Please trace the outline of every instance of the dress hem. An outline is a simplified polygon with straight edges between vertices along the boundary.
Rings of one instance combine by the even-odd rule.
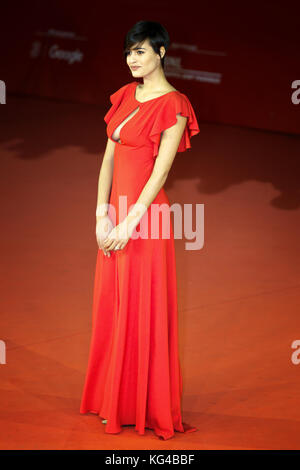
[[[153,427],[147,426],[144,427],[144,431],[142,431],[136,428],[134,430],[140,435],[145,435],[145,429],[148,429],[153,431],[158,438],[165,440],[171,439],[175,436],[175,432],[186,433],[194,432],[199,430],[195,426],[191,426],[188,424],[184,422],[182,422],[182,428],[180,429],[175,429],[174,427],[174,432],[171,434],[161,433],[158,429]],[[118,434],[122,432],[122,426],[136,426],[136,423],[122,423],[120,427],[120,429],[113,431],[107,431],[105,428],[105,433],[110,434]],[[94,410],[87,410],[85,411],[80,411],[80,414],[84,414],[89,413],[96,414],[98,415],[100,419],[107,419],[107,418],[100,416],[99,412]],[[105,426],[109,423],[103,423]]]

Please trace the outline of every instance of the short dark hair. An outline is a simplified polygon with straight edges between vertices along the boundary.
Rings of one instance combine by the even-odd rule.
[[[123,51],[125,59],[132,46],[136,44],[138,45],[144,41],[144,40],[149,39],[151,46],[155,52],[160,55],[160,47],[164,46],[166,52],[169,48],[170,40],[169,35],[165,28],[158,22],[150,21],[138,21],[127,33],[125,37],[124,44],[124,51]],[[164,64],[165,54],[161,61],[162,68],[164,68]]]

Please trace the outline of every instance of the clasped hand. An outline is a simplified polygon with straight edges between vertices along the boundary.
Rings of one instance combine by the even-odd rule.
[[[108,251],[113,250],[120,250],[124,248],[130,239],[134,229],[134,224],[129,224],[127,220],[125,220],[113,228],[106,238],[103,241],[104,249]]]

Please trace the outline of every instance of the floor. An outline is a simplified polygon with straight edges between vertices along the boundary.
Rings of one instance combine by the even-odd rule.
[[[78,414],[87,361],[91,329],[93,279],[97,249],[95,234],[95,214],[97,182],[106,139],[103,107],[20,96],[9,96],[0,118],[1,188],[1,294],[0,339],[6,362],[0,365],[0,449],[300,449],[300,252],[299,248],[300,232],[300,136],[200,122],[201,133],[192,138],[192,150],[177,155],[164,187],[171,203],[204,204],[204,246],[197,250],[188,250],[184,238],[175,241],[178,282],[180,353],[183,375],[183,394],[182,407],[184,421],[198,427],[197,433],[178,434],[166,441],[159,440],[150,429],[141,437],[128,425],[118,435],[105,434],[105,426],[97,416]]]

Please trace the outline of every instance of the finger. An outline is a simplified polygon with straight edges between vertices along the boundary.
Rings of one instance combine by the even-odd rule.
[[[105,246],[111,242],[113,240],[110,238],[105,238],[102,242],[104,246]]]
[[[110,250],[110,248],[111,247],[108,246],[104,247],[104,250],[107,252],[111,251]]]
[[[114,246],[116,241],[114,240],[110,240],[106,243],[104,243],[104,248],[107,249],[111,250],[113,246]]]
[[[106,255],[109,257],[110,255],[110,251],[107,249],[104,250]]]
[[[105,255],[105,251],[100,241],[98,244],[99,250],[100,248],[101,252],[102,250]]]
[[[114,240],[111,245],[108,247],[109,251],[114,251],[115,245],[116,247],[116,243]]]
[[[101,250],[102,250],[104,255],[107,256],[108,253],[106,249],[104,248],[102,242],[100,245]]]

